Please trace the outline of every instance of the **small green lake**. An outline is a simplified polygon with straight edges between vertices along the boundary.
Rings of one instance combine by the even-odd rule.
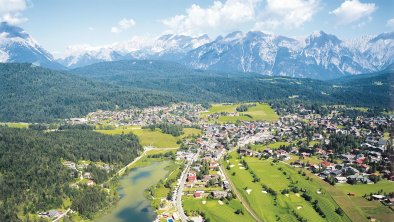
[[[121,198],[113,209],[105,215],[95,221],[100,222],[124,222],[128,221],[137,222],[151,222],[156,218],[156,214],[150,207],[150,203],[144,196],[144,190],[149,187],[158,183],[159,180],[164,178],[167,173],[165,167],[170,163],[166,162],[157,162],[152,165],[133,169],[126,175],[120,179],[120,186],[118,191]]]

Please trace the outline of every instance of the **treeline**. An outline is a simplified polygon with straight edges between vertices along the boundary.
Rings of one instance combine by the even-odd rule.
[[[134,107],[143,107],[159,105],[166,105],[172,102],[176,101],[172,96],[164,92],[155,92],[151,90],[135,89],[128,89],[124,87],[112,85],[82,78],[71,74],[47,69],[39,67],[33,67],[29,64],[21,64],[13,63],[5,64],[1,63],[0,68],[0,121],[5,122],[21,121],[24,122],[52,122],[58,119],[63,119],[82,116],[99,109],[106,110],[124,109]]]
[[[349,79],[334,81],[324,81],[308,79],[271,76],[249,73],[222,73],[214,71],[209,71],[194,70],[173,62],[153,61],[116,61],[96,64],[72,70],[75,74],[110,83],[127,87],[157,90],[169,93],[179,100],[202,103],[213,102],[263,101],[267,102],[280,101],[290,101],[294,98],[303,101],[334,104],[349,104],[358,106],[394,108],[390,100],[394,95],[390,86],[394,84],[393,73],[384,73],[372,77],[366,76],[361,76],[357,79]],[[371,84],[375,82],[381,82],[385,84]],[[107,70],[112,70],[109,74]]]
[[[148,129],[147,128],[153,131],[157,128],[161,129],[162,133],[169,134],[175,137],[177,137],[183,134],[183,127],[180,125],[171,124],[165,123],[162,123],[158,124],[151,124],[142,128],[146,129]]]
[[[84,211],[78,211],[77,206],[82,194],[74,195],[75,191],[68,186],[73,177],[73,173],[61,163],[62,159],[76,162],[80,160],[100,161],[117,165],[124,165],[130,162],[141,152],[142,148],[139,144],[137,138],[133,135],[128,135],[110,136],[84,130],[72,130],[44,133],[46,132],[27,129],[17,129],[5,127],[0,127],[0,221],[20,221],[19,214],[24,215],[61,207],[64,199],[71,198],[74,208],[83,215],[89,215],[99,208],[95,205],[100,205],[99,201],[104,199],[98,195],[94,202],[90,197],[80,205],[84,205]],[[92,197],[99,194],[94,191],[90,191],[96,194],[88,193]],[[101,175],[101,172],[93,170],[93,172]],[[104,177],[99,176],[100,180],[104,181]]]
[[[330,149],[334,151],[334,153],[343,154],[349,152],[354,148],[359,148],[362,141],[358,138],[357,137],[350,134],[343,134],[339,133],[337,134],[330,134],[329,140],[330,140],[329,144],[327,145],[327,149]]]

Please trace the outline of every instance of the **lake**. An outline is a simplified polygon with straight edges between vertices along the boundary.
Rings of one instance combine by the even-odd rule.
[[[166,162],[157,162],[151,165],[132,169],[129,173],[120,179],[120,186],[118,190],[121,198],[113,209],[105,215],[95,221],[100,222],[124,222],[128,221],[149,222],[153,221],[156,217],[156,213],[151,209],[149,201],[144,197],[144,190],[149,187],[158,183],[159,180],[164,178],[167,172],[164,168],[170,163]]]

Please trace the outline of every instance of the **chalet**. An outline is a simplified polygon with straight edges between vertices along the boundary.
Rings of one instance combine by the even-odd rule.
[[[340,170],[334,170],[330,172],[330,175],[336,177],[341,176],[342,175],[342,171]]]
[[[333,163],[331,163],[327,161],[324,161],[320,163],[321,166],[325,168],[329,168],[329,167],[333,166]]]
[[[195,197],[193,198],[202,198],[204,193],[204,191],[201,191],[197,190],[195,191],[193,196]]]
[[[213,197],[213,198],[217,199],[226,198],[228,195],[229,194],[225,191],[220,191],[216,190],[218,191],[212,191],[211,193]]]
[[[92,180],[87,180],[86,185],[89,186],[94,186],[95,184],[96,183]]]
[[[372,197],[374,200],[383,201],[386,197],[383,195],[372,195]]]
[[[92,176],[90,172],[85,172],[84,174],[84,178],[88,179],[92,179]]]
[[[195,171],[190,171],[187,176],[187,181],[192,183],[196,181],[197,180],[196,173]]]
[[[51,218],[53,218],[59,216],[59,212],[56,210],[51,210],[48,212],[48,216]]]
[[[254,156],[255,152],[255,151],[248,149],[244,148],[240,148],[238,151],[240,155],[253,156]]]
[[[347,182],[347,178],[346,177],[342,177],[338,176],[339,177],[335,177],[335,183],[346,183]]]

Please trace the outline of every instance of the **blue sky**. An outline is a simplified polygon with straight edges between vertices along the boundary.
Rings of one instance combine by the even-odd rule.
[[[173,33],[195,35],[206,33],[212,38],[237,30],[245,31],[256,30],[295,37],[308,35],[314,31],[320,30],[337,35],[340,39],[347,39],[369,34],[373,35],[394,30],[394,1],[386,0],[287,0],[203,0],[196,1],[186,0],[27,0],[0,0],[0,19],[21,26],[48,50],[55,54],[63,51],[69,46],[73,45],[88,44],[94,46],[126,41],[134,36],[144,36],[152,38],[165,33]]]

